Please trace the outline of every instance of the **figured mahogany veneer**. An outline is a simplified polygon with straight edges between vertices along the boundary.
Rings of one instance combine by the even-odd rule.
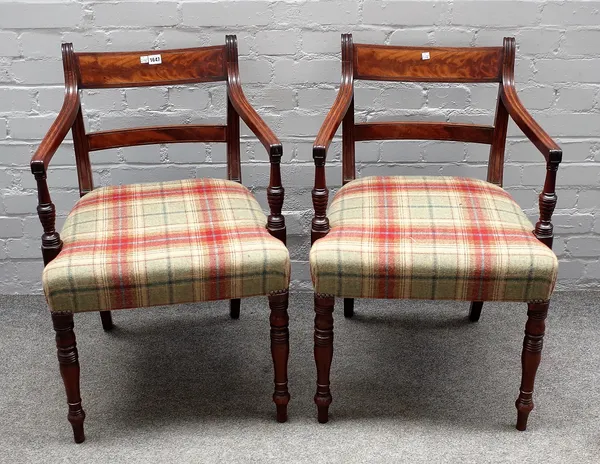
[[[208,142],[226,142],[227,126],[223,125],[219,126],[215,125],[188,125],[175,127],[163,126],[107,131],[92,133],[87,135],[89,151],[93,151],[114,148],[130,146],[163,143]]]
[[[398,46],[394,47],[377,45],[358,44],[354,46],[354,75],[356,79],[413,82],[500,82],[503,51],[501,47],[477,48],[403,47]]]
[[[51,200],[47,182],[47,170],[53,156],[68,132],[72,130],[80,195],[84,195],[94,189],[89,152],[120,147],[151,144],[193,142],[222,142],[227,144],[228,179],[241,183],[240,142],[240,116],[267,150],[271,166],[267,193],[270,210],[266,227],[273,236],[286,243],[285,220],[281,213],[284,197],[284,189],[281,183],[280,163],[283,145],[246,99],[240,83],[236,37],[228,34],[225,45],[188,49],[108,53],[75,53],[71,43],[61,45],[66,86],[64,103],[57,117],[31,160],[31,168],[38,186],[38,214],[43,227],[42,252],[45,265],[51,262],[62,250],[62,242],[55,226],[55,207]],[[85,134],[79,89],[95,89],[200,83],[224,80],[227,90],[227,119],[225,125],[179,125],[121,129]],[[57,336],[58,357],[69,403],[69,420],[73,427],[75,441],[79,443],[84,440],[83,422],[85,417],[79,393],[79,364],[73,329],[73,314],[54,312],[52,316]],[[271,348],[275,371],[275,392],[273,397],[277,410],[277,420],[283,423],[287,418],[287,405],[290,397],[287,389],[288,329],[288,292],[268,297],[271,310]],[[103,329],[109,330],[113,327],[111,311],[100,311]],[[240,299],[232,299],[230,303],[230,316],[236,320],[240,316]],[[160,65],[143,62],[151,55],[160,55]]]
[[[224,45],[191,49],[184,49],[142,52],[84,53],[76,53],[76,60],[79,71],[79,85],[80,89],[93,88],[134,87],[206,82],[225,80],[227,75]],[[151,65],[141,66],[141,57],[161,54],[161,65]]]
[[[342,124],[342,179],[345,184],[355,179],[355,142],[359,141],[408,139],[468,142],[490,145],[487,181],[499,186],[503,184],[504,155],[509,115],[543,155],[546,162],[546,176],[539,202],[540,216],[533,232],[538,239],[551,248],[553,239],[553,228],[551,218],[557,199],[555,192],[556,174],[563,155],[561,149],[531,116],[520,101],[514,86],[515,42],[513,38],[504,38],[503,47],[468,48],[411,47],[353,44],[351,34],[342,34],[342,74],[339,92],[318,133],[313,148],[315,167],[315,180],[312,196],[314,211],[311,232],[312,243],[329,233],[329,221],[326,214],[329,192],[326,184],[325,167],[327,151],[338,128]],[[439,122],[384,122],[354,123],[354,83],[355,79],[419,82],[473,83],[482,82],[498,82],[499,88],[494,126]],[[522,355],[522,383],[516,405],[518,410],[517,429],[525,430],[529,413],[533,408],[532,396],[534,379],[540,360],[548,302],[530,303]],[[329,373],[333,352],[333,316],[334,299],[327,295],[315,295],[315,358],[318,374],[316,400],[319,422],[327,422],[331,396],[329,385]],[[483,302],[474,300],[471,304],[469,317],[471,321],[479,321]],[[354,315],[354,299],[344,298],[344,315],[349,318]]]
[[[354,133],[354,141],[360,141],[383,140],[399,140],[403,139],[420,140],[433,140],[456,141],[488,144],[492,143],[494,126],[482,126],[470,124],[448,123],[408,122],[386,122],[384,123],[359,123],[355,124]]]

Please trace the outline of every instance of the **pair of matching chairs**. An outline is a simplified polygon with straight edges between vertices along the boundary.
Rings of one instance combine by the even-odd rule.
[[[112,329],[111,310],[214,300],[230,300],[230,317],[239,318],[241,298],[266,294],[269,303],[277,420],[285,423],[290,396],[287,388],[289,257],[282,209],[284,194],[280,173],[281,143],[248,102],[239,82],[236,36],[227,36],[225,46],[161,51],[158,65],[143,59],[153,52],[75,53],[70,43],[62,46],[66,91],[63,107],[30,163],[38,188],[38,212],[42,225],[43,285],[55,328],[59,364],[67,395],[68,417],[77,443],[85,441],[79,382],[80,371],[72,316],[77,312],[99,311],[104,330]],[[333,313],[335,296],[344,299],[344,315],[352,318],[354,298],[401,298],[471,301],[470,320],[478,320],[484,301],[521,301],[529,304],[522,359],[523,375],[517,404],[517,428],[524,431],[532,404],[533,384],[540,357],[548,304],[556,279],[557,261],[551,250],[553,233],[550,218],[556,202],[555,178],[562,151],[523,108],[513,86],[515,50],[514,39],[505,39],[503,47],[477,48],[399,47],[353,44],[351,34],[342,35],[342,80],[339,93],[314,143],[315,178],[310,267],[315,290],[315,358],[317,369],[317,392],[315,398],[319,422],[327,422],[331,397],[329,375],[333,352]],[[137,128],[85,133],[79,90],[208,82],[225,81],[227,88],[227,120],[225,125],[192,125]],[[354,123],[354,79],[433,82],[495,82],[500,85],[494,126],[423,122]],[[128,146],[180,142],[226,142],[228,180],[200,179],[94,188],[89,153],[93,151]],[[355,179],[355,141],[421,139],[483,143],[491,146],[487,181],[454,177],[385,176]],[[534,229],[513,199],[502,188],[504,152],[509,115],[546,158],[547,174],[540,200],[540,219]],[[60,236],[55,228],[55,210],[46,181],[50,159],[71,129],[81,198],[67,217]],[[252,194],[241,183],[240,148],[240,117],[263,144],[270,159],[270,180],[267,192],[270,212],[267,217]],[[325,173],[326,151],[340,124],[342,128],[343,185],[329,207]]]

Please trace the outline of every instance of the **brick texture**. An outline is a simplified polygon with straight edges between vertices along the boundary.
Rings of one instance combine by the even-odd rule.
[[[248,97],[285,144],[282,170],[286,195],[285,208],[293,266],[293,288],[306,292],[311,289],[307,260],[312,209],[310,193],[313,183],[312,142],[338,90],[340,75],[340,32],[353,32],[356,42],[434,46],[475,46],[500,45],[504,35],[518,39],[516,85],[526,105],[564,149],[564,161],[559,171],[555,250],[561,261],[558,289],[596,288],[600,274],[600,53],[600,2],[586,1],[351,0],[131,0],[103,2],[99,0],[17,0],[0,2],[0,271],[0,294],[39,292],[42,263],[39,251],[41,228],[35,212],[35,184],[27,162],[62,105],[63,77],[59,43],[72,40],[76,50],[89,51],[175,48],[223,43],[226,33],[238,34],[241,76]],[[96,130],[135,125],[213,122],[225,118],[225,88],[220,82],[194,86],[123,89],[83,92],[86,127]],[[401,84],[359,81],[356,86],[357,121],[391,119],[493,122],[497,85],[467,85]],[[226,175],[224,145],[215,144],[182,144],[109,150],[92,154],[95,184],[101,185]],[[422,141],[357,143],[357,175],[424,174],[462,175],[485,178],[488,151],[486,146]],[[544,177],[543,158],[512,123],[506,150],[505,186],[531,218],[537,218],[537,199]],[[60,226],[79,195],[70,136],[54,157],[48,177]],[[243,179],[266,210],[267,154],[246,127],[242,126]],[[326,173],[332,196],[341,184],[339,137],[331,145]]]

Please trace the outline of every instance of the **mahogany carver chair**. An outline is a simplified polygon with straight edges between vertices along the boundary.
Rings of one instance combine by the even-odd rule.
[[[333,352],[333,313],[335,296],[344,298],[344,315],[352,318],[354,298],[393,298],[471,301],[469,320],[478,321],[484,301],[520,301],[528,304],[522,355],[522,379],[517,403],[517,430],[525,430],[529,413],[533,408],[532,397],[535,377],[540,360],[549,300],[556,281],[558,262],[552,250],[553,232],[551,216],[556,204],[555,182],[562,151],[526,110],[517,95],[514,84],[515,40],[506,37],[502,47],[460,48],[407,47],[353,44],[351,34],[342,37],[342,77],[340,90],[317,136],[313,149],[315,168],[310,266],[315,294],[315,323],[314,348],[317,371],[317,391],[315,397],[319,422],[327,422],[331,397],[329,376]],[[354,123],[354,79],[421,82],[469,83],[496,82],[499,86],[494,126],[438,122],[404,122]],[[355,142],[362,141],[402,139],[470,142],[491,145],[486,181],[461,177],[423,176],[380,176],[355,179]],[[502,189],[504,153],[509,115],[546,159],[546,177],[539,199],[540,219],[534,227],[511,196]],[[336,194],[329,208],[325,172],[327,150],[340,124],[342,128],[342,187]]]
[[[229,35],[224,45],[197,48],[141,52],[95,53],[74,53],[72,44],[62,44],[66,92],[62,109],[31,160],[31,169],[36,179],[39,198],[38,213],[43,227],[42,252],[45,265],[42,281],[55,329],[59,364],[67,395],[69,420],[77,443],[84,442],[84,419],[79,386],[80,369],[73,326],[73,313],[99,310],[104,330],[112,329],[111,310],[225,299],[230,300],[231,318],[239,318],[240,298],[267,294],[270,308],[271,349],[275,373],[275,391],[273,396],[279,422],[286,421],[289,396],[287,385],[288,335],[288,296],[290,261],[286,245],[286,226],[281,212],[284,194],[280,176],[281,143],[248,102],[240,85],[236,36]],[[227,120],[225,125],[179,125],[137,128],[85,133],[79,90],[201,83],[225,80],[227,89]],[[228,179],[196,179],[98,188],[94,190],[89,152],[118,147],[179,142],[226,142]],[[60,236],[55,227],[55,210],[46,181],[50,161],[70,129],[72,133],[81,198],[67,217]],[[241,184],[240,145],[240,116],[266,149],[270,160],[270,180],[267,192],[270,214],[268,218],[248,189]]]

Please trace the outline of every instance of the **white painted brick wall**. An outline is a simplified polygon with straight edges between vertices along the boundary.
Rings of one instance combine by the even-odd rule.
[[[226,33],[238,34],[241,75],[247,95],[284,143],[283,179],[286,190],[285,206],[295,289],[310,290],[308,255],[313,175],[311,147],[317,131],[335,97],[340,77],[340,32],[353,32],[356,42],[415,45],[464,46],[500,45],[504,35],[517,37],[517,87],[531,111],[564,148],[564,161],[559,172],[555,249],[561,260],[559,289],[595,288],[600,277],[600,10],[600,1],[578,1],[264,0],[225,1],[205,0],[108,1],[92,0],[0,1],[0,294],[39,292],[42,263],[39,251],[41,228],[35,212],[35,183],[29,171],[29,159],[61,106],[63,94],[59,43],[70,40],[78,51],[90,51],[175,48],[223,43]],[[225,86],[215,83],[197,86],[91,91],[83,93],[87,127],[96,130],[131,125],[207,122],[224,118]],[[492,123],[497,87],[489,84],[471,85],[394,84],[361,81],[356,84],[357,121],[398,118]],[[183,144],[109,150],[91,154],[96,185],[208,176],[225,177],[225,146],[214,144]],[[421,141],[387,142],[360,143],[357,147],[358,175],[397,173],[463,175],[485,178],[488,149],[484,146]],[[537,214],[537,198],[544,175],[543,159],[512,123],[506,150],[505,186],[533,220]],[[78,196],[72,144],[69,139],[58,151],[50,167],[49,182],[57,208],[59,228]],[[267,154],[246,127],[242,127],[243,178],[266,210]],[[330,150],[327,174],[333,195],[341,183],[340,144],[336,139]]]

